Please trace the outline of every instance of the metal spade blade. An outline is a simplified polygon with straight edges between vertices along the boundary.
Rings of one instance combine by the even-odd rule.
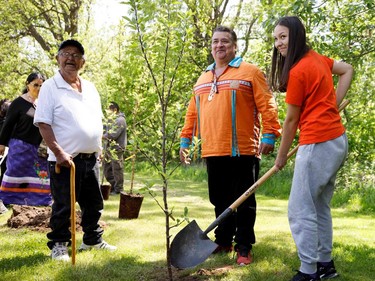
[[[195,220],[193,220],[180,231],[176,236],[171,244],[171,263],[174,267],[182,269],[196,266],[206,260],[217,247],[218,245],[209,239],[207,235],[200,229]]]

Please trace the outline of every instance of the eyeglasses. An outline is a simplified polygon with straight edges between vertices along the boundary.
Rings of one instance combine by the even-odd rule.
[[[43,85],[42,84],[38,84],[36,83],[32,85],[34,88],[39,88]]]
[[[59,55],[63,57],[68,58],[71,56],[75,59],[82,59],[83,57],[83,55],[78,53],[72,53],[74,54],[67,52],[60,52]]]

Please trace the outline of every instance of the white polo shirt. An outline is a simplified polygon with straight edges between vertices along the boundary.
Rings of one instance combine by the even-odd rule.
[[[101,107],[101,103],[99,94],[94,84],[80,77],[82,92],[80,93],[71,87],[63,78],[59,71],[52,77],[44,82],[39,94],[37,107],[33,122],[36,126],[40,123],[45,123],[51,125],[58,144],[62,147],[65,152],[70,154],[74,157],[80,153],[88,153],[99,152],[101,149],[101,141],[103,130],[102,119],[103,115]],[[48,148],[48,161],[56,161],[55,155]]]

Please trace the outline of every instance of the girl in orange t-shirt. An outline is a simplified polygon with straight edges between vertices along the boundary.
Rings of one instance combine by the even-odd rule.
[[[338,110],[338,106],[342,101],[348,90],[352,79],[353,71],[351,65],[343,62],[338,62],[317,53],[306,44],[306,31],[299,18],[292,16],[282,18],[278,21],[274,30],[274,46],[271,75],[271,85],[274,90],[286,92],[287,114],[284,122],[281,143],[275,163],[275,167],[280,170],[286,165],[288,152],[299,127],[300,132],[299,139],[299,147],[296,158],[294,173],[288,208],[289,223],[301,263],[299,272],[290,280],[294,281],[313,280],[322,280],[319,278],[330,278],[338,276],[332,258],[332,220],[330,208],[330,202],[333,194],[336,175],[346,158],[348,147],[346,134]],[[332,74],[339,75],[339,81],[335,92]]]

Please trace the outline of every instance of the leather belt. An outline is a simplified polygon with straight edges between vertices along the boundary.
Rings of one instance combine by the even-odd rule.
[[[95,152],[93,153],[80,153],[75,157],[82,159],[91,159],[89,158],[95,157]]]

